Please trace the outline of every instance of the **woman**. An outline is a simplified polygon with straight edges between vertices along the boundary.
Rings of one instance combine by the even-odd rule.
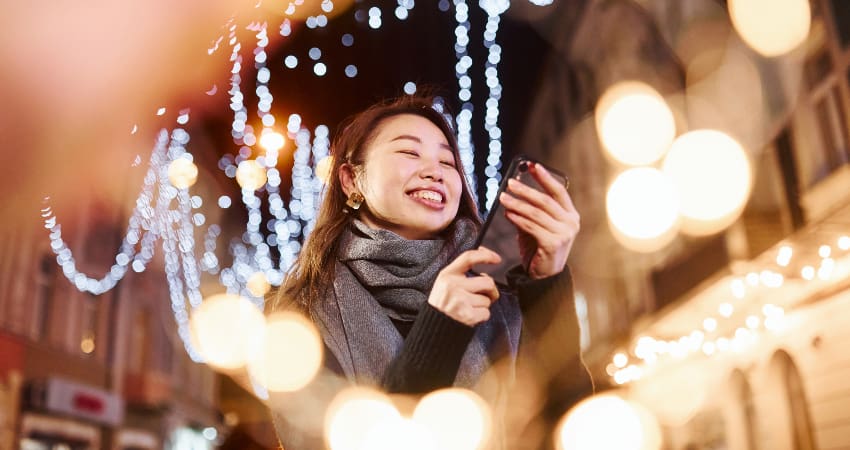
[[[473,265],[500,262],[499,255],[485,248],[471,249],[481,223],[461,165],[453,129],[427,98],[407,96],[371,107],[350,120],[332,145],[333,169],[315,226],[275,301],[279,308],[293,304],[309,315],[318,327],[326,347],[326,368],[350,381],[382,387],[392,393],[422,393],[452,385],[473,388],[496,361],[506,361],[511,374],[520,353],[529,355],[528,361],[538,361],[548,345],[561,347],[563,357],[580,367],[578,329],[572,299],[572,287],[566,261],[579,227],[579,217],[565,188],[539,166],[531,166],[531,173],[548,192],[542,193],[516,182],[500,199],[508,217],[521,234],[535,242],[527,273],[518,268],[512,276],[512,289],[500,291],[491,277],[466,275]],[[520,352],[520,336],[541,346],[534,352]],[[547,362],[546,371],[559,370]],[[547,334],[557,341],[546,344]]]

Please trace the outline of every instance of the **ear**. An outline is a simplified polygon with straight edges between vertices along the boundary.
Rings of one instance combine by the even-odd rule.
[[[359,192],[356,182],[354,167],[349,163],[343,163],[339,169],[338,176],[343,190],[346,196],[350,196],[354,192]]]

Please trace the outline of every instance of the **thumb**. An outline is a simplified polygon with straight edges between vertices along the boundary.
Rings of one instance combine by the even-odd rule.
[[[456,273],[462,274],[467,272],[474,266],[480,264],[497,264],[501,261],[501,257],[495,252],[483,246],[476,249],[468,250],[462,253],[444,269]]]

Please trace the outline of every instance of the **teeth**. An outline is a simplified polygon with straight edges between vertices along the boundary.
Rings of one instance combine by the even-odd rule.
[[[428,200],[438,202],[442,202],[442,195],[438,193],[433,191],[429,191],[421,190],[422,191],[417,191],[410,195],[417,197]]]

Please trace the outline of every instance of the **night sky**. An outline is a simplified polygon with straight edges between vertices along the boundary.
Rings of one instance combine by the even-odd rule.
[[[325,27],[310,29],[302,21],[294,22],[290,36],[279,36],[283,16],[268,21],[269,42],[267,67],[272,71],[269,86],[274,98],[271,112],[277,117],[277,127],[285,127],[289,114],[296,112],[302,116],[302,124],[312,130],[318,124],[327,124],[333,137],[339,123],[347,117],[382,99],[403,94],[403,85],[412,80],[420,89],[426,86],[442,97],[453,115],[459,111],[454,29],[456,25],[453,6],[441,12],[437,1],[418,1],[404,21],[395,16],[396,0],[357,2],[348,9],[332,18]],[[502,56],[498,68],[502,86],[499,125],[502,129],[503,163],[507,162],[518,145],[518,141],[549,46],[539,33],[540,24],[532,25],[507,13],[502,16],[496,42],[502,47]],[[472,126],[478,178],[482,180],[488,142],[484,127],[485,102],[489,93],[484,74],[487,52],[483,44],[486,15],[476,2],[469,2],[470,31],[467,52],[474,62],[469,72],[472,81],[472,102],[474,106]],[[242,87],[250,117],[256,117],[256,97],[249,95],[257,74],[251,63],[252,36],[248,34],[243,37],[243,56]],[[236,149],[229,137],[229,123],[232,119],[232,111],[224,106],[219,117],[210,117],[222,134],[222,142],[232,143],[222,148],[222,153],[235,153]],[[368,9],[375,6],[381,9],[382,24],[379,29],[371,29],[366,20],[358,21],[356,17],[368,18]],[[320,77],[313,73],[314,62],[323,62],[327,67],[327,73]],[[295,69],[286,68],[284,61],[289,54],[299,59]],[[353,63],[359,71],[354,79],[345,75],[344,68]],[[321,50],[321,57],[315,61],[309,57],[309,50],[314,47]],[[347,47],[341,43],[344,34],[353,35],[353,45]]]

